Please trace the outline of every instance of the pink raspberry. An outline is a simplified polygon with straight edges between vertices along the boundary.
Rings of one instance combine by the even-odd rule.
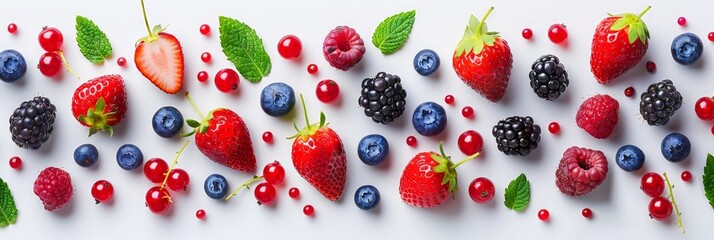
[[[589,193],[596,188],[605,180],[608,170],[608,163],[606,157],[601,151],[577,147],[573,146],[565,151],[556,172],[556,185],[562,193],[571,196],[580,196]]]
[[[323,43],[323,53],[325,58],[331,66],[346,71],[352,67],[360,61],[366,51],[364,44],[364,42],[356,31],[356,30],[347,26],[338,26],[327,35]]]
[[[584,101],[577,112],[576,119],[577,126],[583,129],[595,138],[602,139],[609,137],[617,125],[619,104],[617,100],[608,95],[602,94],[598,94]]]
[[[33,186],[33,192],[39,197],[43,204],[45,209],[49,211],[54,211],[64,206],[71,198],[73,194],[73,189],[70,175],[65,171],[61,169],[53,167],[48,167],[40,173]]]

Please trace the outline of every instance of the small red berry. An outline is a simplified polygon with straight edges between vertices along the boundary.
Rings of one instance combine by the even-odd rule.
[[[714,126],[712,126],[711,130],[710,130],[713,135],[714,135]]]
[[[310,74],[316,74],[318,71],[318,66],[315,64],[309,64],[307,68],[307,72]]]
[[[198,71],[197,78],[199,82],[206,82],[208,80],[209,76],[207,72],[205,71],[200,71],[199,73]]]
[[[524,28],[522,32],[522,36],[524,39],[528,39],[528,40],[532,38],[533,34],[532,30],[529,28]]]
[[[263,141],[267,143],[271,143],[273,140],[273,136],[272,132],[268,131],[265,131],[262,136]]]
[[[687,21],[685,17],[679,17],[677,20],[678,25],[683,26],[685,26]]]
[[[22,160],[21,158],[17,156],[14,156],[10,158],[9,163],[10,167],[14,169],[20,169],[22,166]]]
[[[549,216],[549,211],[545,209],[541,209],[538,213],[538,217],[541,221],[545,221],[548,220]]]
[[[466,118],[473,118],[474,114],[474,112],[473,108],[469,106],[465,106],[462,110],[462,116]]]
[[[209,63],[211,61],[212,57],[210,53],[208,52],[203,52],[201,55],[201,61],[205,63]]]
[[[198,209],[200,210],[197,210],[195,214],[197,218],[197,219],[201,220],[205,219],[206,215],[206,212],[202,209]]]
[[[229,68],[224,69],[220,70],[216,73],[214,80],[216,86],[218,90],[225,93],[233,91],[237,89],[239,85],[239,77],[238,73],[234,70]]]
[[[37,66],[40,71],[44,76],[49,77],[53,77],[59,74],[62,67],[62,62],[60,56],[55,52],[47,52],[40,56],[40,60]]]
[[[17,25],[14,23],[10,23],[7,28],[8,32],[12,34],[13,34],[17,32]]]
[[[202,24],[199,29],[200,33],[203,35],[208,35],[210,34],[210,30],[211,30],[209,25],[207,24]]]
[[[318,83],[316,90],[316,94],[319,100],[325,103],[328,103],[333,101],[338,98],[340,90],[339,85],[334,81],[330,79],[326,79]]]
[[[444,100],[446,104],[450,105],[454,104],[455,100],[453,96],[451,95],[447,95]]]
[[[694,106],[695,108],[695,112],[698,118],[702,120],[707,121],[714,120],[714,100],[710,97],[701,97],[696,101]]]
[[[587,208],[584,208],[581,213],[583,217],[587,218],[591,218],[593,213],[592,213],[591,209]]]
[[[548,31],[548,36],[549,38],[552,42],[557,44],[562,42],[567,38],[568,34],[566,27],[564,24],[555,24],[551,25]]]
[[[709,41],[713,41],[714,43],[714,32],[710,32],[708,35],[708,37]]]
[[[294,187],[293,187],[291,188],[290,188],[288,193],[291,198],[295,199],[299,197],[300,192],[298,188]]]
[[[126,59],[123,57],[119,57],[117,60],[117,65],[121,67],[125,67],[126,65]]]
[[[687,171],[683,171],[681,174],[681,179],[685,182],[690,182],[692,180],[692,176],[691,172]]]
[[[106,202],[112,199],[114,193],[114,189],[112,184],[109,181],[105,180],[100,180],[96,182],[95,182],[91,190],[91,193],[95,200],[97,204],[101,202]]]
[[[406,140],[407,145],[411,147],[413,147],[417,145],[417,141],[416,137],[412,136],[408,136]]]
[[[300,56],[302,49],[302,44],[300,40],[297,36],[293,35],[285,35],[279,42],[277,47],[279,53],[283,58],[288,59],[294,59]]]
[[[548,126],[548,129],[550,133],[555,134],[559,133],[560,129],[560,127],[559,123],[555,122],[551,122]]]
[[[458,146],[461,152],[467,155],[473,155],[481,151],[483,147],[483,140],[481,135],[477,132],[473,130],[469,130],[464,132],[459,136],[458,141]]]
[[[656,70],[656,64],[654,62],[650,61],[649,60],[646,64],[646,70],[650,73],[654,73]]]
[[[305,205],[303,209],[303,213],[307,216],[312,216],[314,213],[314,207],[311,205]]]
[[[43,27],[43,28],[38,37],[39,44],[45,51],[52,52],[60,51],[62,49],[63,41],[63,34],[57,28],[51,27]]]
[[[630,97],[634,96],[635,92],[635,91],[634,87],[631,86],[627,88],[624,91],[624,93],[626,97]]]

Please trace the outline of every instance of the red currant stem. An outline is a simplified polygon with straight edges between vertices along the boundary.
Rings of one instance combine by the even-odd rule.
[[[80,78],[76,72],[74,72],[66,60],[64,56],[63,51],[59,50],[57,52],[66,68],[67,68],[67,72],[68,71],[72,74],[78,79],[80,79]]]
[[[150,26],[148,20],[145,8],[144,0],[140,0],[143,14],[145,25],[148,32],[150,38],[153,37],[153,34]]]
[[[458,166],[475,158],[479,156],[480,154],[480,152],[478,152],[458,162],[451,167],[453,169],[457,168]]]
[[[486,19],[490,14],[494,8],[495,7],[490,7],[489,9],[482,18],[481,21],[477,27],[476,31],[476,35],[481,37],[482,27],[484,24]]]
[[[178,158],[189,143],[189,140],[187,140],[182,146],[176,154],[174,160],[169,168],[166,172],[164,179],[160,188],[163,189],[165,186],[169,177],[169,173],[173,170],[175,166],[178,162]]]
[[[665,173],[664,171],[663,176],[667,184],[668,189],[669,191],[669,195],[668,197],[671,201],[674,207],[677,217],[677,227],[681,228],[683,234],[687,232],[686,231],[683,225],[681,218],[681,213],[678,208],[678,206],[675,200],[673,191],[673,187],[670,182],[670,181],[667,176],[666,171]]]
[[[634,20],[633,22],[638,22],[644,14],[650,10],[651,8],[651,6],[647,6]]]
[[[191,105],[197,113],[198,113],[202,120],[206,118],[205,117],[198,108],[190,96],[189,92],[185,92],[187,93],[185,94],[189,101]]]
[[[264,177],[262,176],[254,176],[254,177],[245,182],[236,189],[229,194],[225,199],[225,201],[227,201],[231,198],[237,195],[238,192],[244,187],[247,189],[249,189],[251,184],[257,181],[264,179]]]

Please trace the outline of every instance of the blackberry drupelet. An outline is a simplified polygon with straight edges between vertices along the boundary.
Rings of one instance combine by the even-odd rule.
[[[641,115],[647,122],[650,126],[658,126],[665,125],[669,122],[670,118],[682,105],[682,96],[677,90],[672,81],[667,79],[657,83],[651,84],[647,89],[647,91],[641,94],[640,111]]]
[[[529,74],[530,85],[538,97],[551,101],[556,99],[565,92],[569,84],[568,75],[564,67],[556,56],[549,54],[548,55],[544,55],[537,59],[532,65],[532,69]]]
[[[402,88],[400,76],[380,72],[373,78],[365,78],[362,83],[362,90],[359,99],[359,105],[364,108],[364,112],[367,117],[371,117],[373,121],[378,123],[387,124],[402,115],[405,109],[406,102],[405,101],[407,95],[406,91]]]
[[[45,97],[37,96],[31,100],[23,102],[13,113],[9,120],[10,125],[9,129],[12,135],[12,139],[19,147],[27,149],[38,149],[43,143],[47,141],[50,135],[53,131],[53,125],[56,115],[56,109],[49,99]]]
[[[536,149],[540,140],[540,136],[541,130],[539,126],[535,124],[531,117],[512,116],[500,121],[492,128],[492,135],[496,138],[496,142],[499,150],[507,155],[517,155],[524,156],[528,155],[531,151]]]

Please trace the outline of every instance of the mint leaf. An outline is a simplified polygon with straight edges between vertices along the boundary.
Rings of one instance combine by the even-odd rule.
[[[511,181],[505,191],[505,199],[504,203],[507,208],[518,211],[523,210],[527,205],[530,199],[530,189],[529,182],[526,177],[522,172],[517,178]]]
[[[0,177],[0,227],[4,227],[16,222],[18,213],[14,200],[12,196],[9,188],[6,182],[4,182]]]
[[[271,66],[270,58],[264,48],[262,40],[253,29],[244,23],[232,18],[220,16],[219,21],[220,42],[224,53],[227,57],[235,66],[239,73],[247,80],[254,83],[260,82],[262,78],[266,76],[270,73],[272,65]]]
[[[395,52],[402,47],[405,43],[412,30],[415,19],[416,12],[413,9],[412,11],[404,12],[388,17],[379,24],[372,37],[372,42],[383,54],[387,55]]]
[[[85,17],[77,15],[76,20],[76,25],[75,27],[77,32],[76,39],[81,52],[88,61],[97,64],[101,63],[112,54],[112,47],[105,33],[91,20]]]
[[[714,156],[708,153],[706,163],[704,168],[703,181],[703,185],[705,193],[706,198],[709,200],[709,204],[714,208]]]

